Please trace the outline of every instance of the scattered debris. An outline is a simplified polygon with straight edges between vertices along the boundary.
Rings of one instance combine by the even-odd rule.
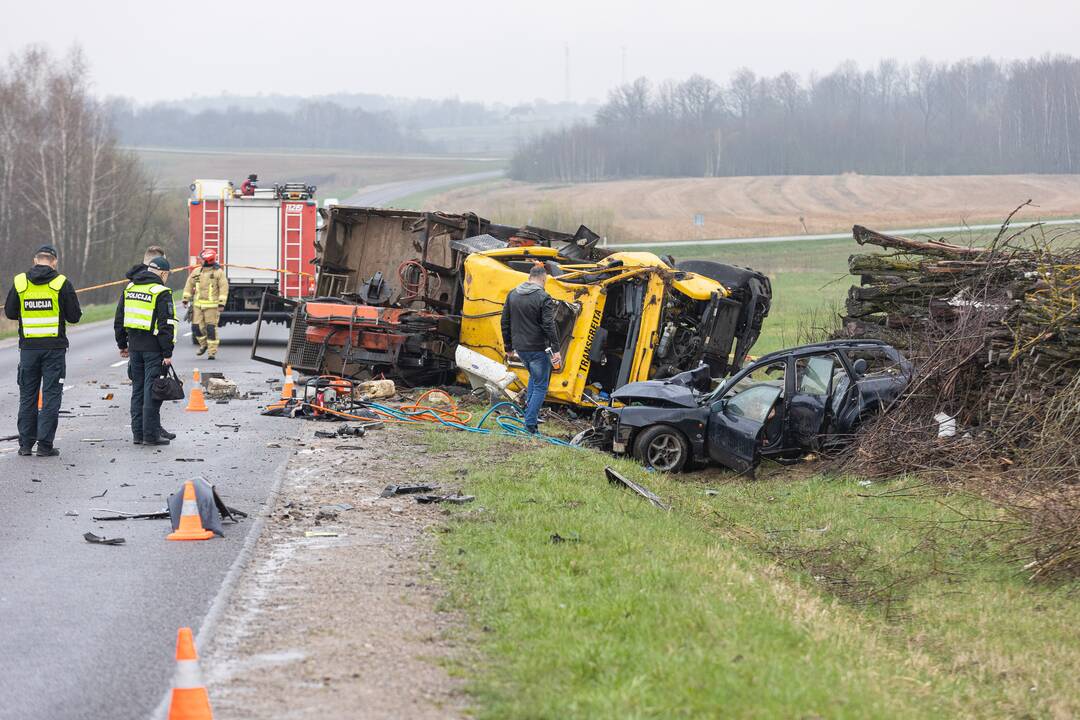
[[[328,531],[305,531],[304,536],[309,538],[328,537],[338,537],[340,533]]]
[[[123,537],[107,538],[100,536],[90,532],[86,532],[83,536],[86,541],[93,544],[110,545],[118,545],[123,544],[127,541]]]
[[[91,496],[90,499],[96,499],[104,497],[108,492],[108,489],[105,489],[103,492],[97,495]]]
[[[396,495],[423,493],[428,493],[438,488],[436,486],[420,484],[414,485],[400,485],[392,484],[386,486],[379,496],[384,498]]]
[[[80,514],[76,511],[70,510],[64,513],[65,516],[74,517],[78,517],[79,515]]]
[[[204,462],[204,458],[175,458],[175,462]]]
[[[320,509],[324,509],[342,511],[346,511],[354,509],[354,505],[347,503],[334,503],[320,506]]]
[[[19,437],[16,433],[16,435],[12,435],[1,437],[0,438],[0,442],[3,442],[17,440],[19,439]]]
[[[427,494],[421,495],[415,495],[417,504],[449,503],[454,504],[463,504],[474,501],[476,497],[469,495],[464,495],[456,494],[442,495]]]
[[[622,486],[633,491],[649,501],[653,505],[664,510],[670,510],[669,506],[662,502],[660,498],[651,491],[633,481],[626,478],[609,466],[605,468],[605,473],[609,483]]]
[[[167,519],[169,515],[167,510],[149,513],[129,513],[116,510],[101,508],[93,508],[93,512],[106,512],[114,514],[107,516],[92,516],[93,521],[108,521],[154,519]]]
[[[335,450],[363,450],[365,446],[355,445],[339,445],[334,447]]]
[[[106,401],[110,401],[114,399],[114,394],[112,393],[107,393],[106,395],[101,398],[101,399]]]
[[[565,537],[556,532],[550,535],[550,540],[552,544],[569,543],[576,543],[580,542],[580,538],[577,533],[575,533],[569,537]]]

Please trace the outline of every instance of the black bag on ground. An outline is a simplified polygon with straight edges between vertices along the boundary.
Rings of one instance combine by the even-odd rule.
[[[152,395],[154,400],[159,401],[183,400],[185,395],[183,384],[170,363],[162,375],[153,381],[152,386]]]

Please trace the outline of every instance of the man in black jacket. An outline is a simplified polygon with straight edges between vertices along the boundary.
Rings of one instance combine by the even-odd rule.
[[[162,375],[164,366],[170,366],[177,322],[170,289],[164,285],[169,276],[170,264],[164,257],[152,258],[145,270],[136,273],[119,299],[114,320],[114,331],[121,358],[129,358],[128,374],[132,381],[131,422],[134,444],[166,445],[176,436],[162,429],[160,423],[160,401],[153,398],[152,387],[154,380]]]
[[[16,276],[5,301],[5,315],[10,319],[19,321],[20,361],[18,371],[20,398],[18,417],[19,447],[18,456],[30,456],[36,441],[39,458],[60,455],[53,443],[57,427],[66,367],[66,352],[69,344],[66,335],[66,323],[78,323],[82,315],[78,297],[71,282],[56,270],[58,259],[56,249],[45,244],[36,252],[32,269]],[[43,400],[40,412],[37,404],[39,391]]]
[[[561,366],[560,346],[554,320],[555,302],[544,289],[547,278],[546,270],[542,264],[537,263],[530,271],[528,280],[512,290],[503,306],[501,325],[503,340],[508,362],[518,356],[529,372],[529,381],[526,393],[524,425],[529,433],[537,433],[539,413],[546,395],[553,364],[556,368]]]

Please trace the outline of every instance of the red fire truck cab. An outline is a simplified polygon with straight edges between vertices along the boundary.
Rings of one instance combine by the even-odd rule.
[[[198,265],[200,253],[206,249],[216,250],[229,279],[229,296],[219,324],[248,324],[257,321],[261,307],[264,321],[287,323],[292,316],[283,299],[295,300],[312,294],[315,286],[315,249],[317,205],[314,199],[315,187],[299,183],[289,183],[257,188],[252,196],[241,196],[229,180],[199,179],[190,184],[191,195],[188,201],[189,233],[189,264]]]

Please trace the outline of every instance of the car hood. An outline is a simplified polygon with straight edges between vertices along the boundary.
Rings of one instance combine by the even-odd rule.
[[[653,380],[629,383],[610,394],[612,399],[624,404],[639,402],[664,406],[673,406],[691,408],[698,407],[697,396],[693,390],[681,384],[664,381]]]

